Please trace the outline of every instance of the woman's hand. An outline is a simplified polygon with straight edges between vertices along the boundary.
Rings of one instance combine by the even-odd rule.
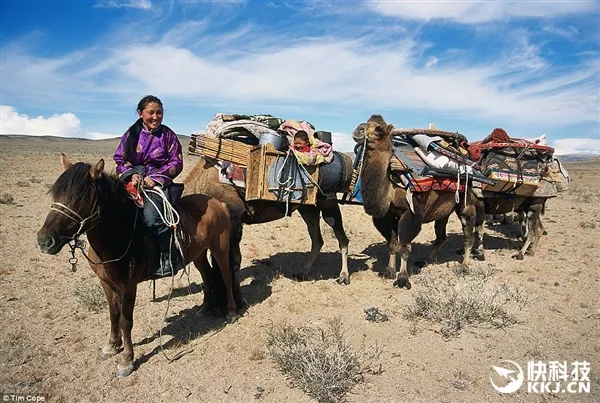
[[[137,187],[140,181],[141,177],[139,174],[133,174],[131,178],[131,182],[133,186]]]
[[[144,183],[147,188],[151,189],[155,187],[156,186],[156,182],[150,178],[149,177],[145,177],[144,179]]]

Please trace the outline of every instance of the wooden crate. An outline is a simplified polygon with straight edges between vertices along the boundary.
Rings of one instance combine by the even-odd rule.
[[[202,134],[193,134],[190,140],[188,152],[191,154],[213,158],[218,160],[232,162],[246,169],[248,164],[249,152],[254,146],[243,143],[239,141],[228,139],[208,137]]]
[[[266,144],[261,146],[256,146],[250,151],[247,170],[246,183],[246,201],[258,200],[279,201],[288,201],[281,199],[269,189],[269,172],[272,166],[279,157],[285,157],[286,153],[278,151],[270,144]],[[290,203],[299,204],[308,204],[315,205],[317,196],[318,189],[316,185],[319,177],[319,166],[304,166],[312,180],[307,184],[303,199],[290,200]]]

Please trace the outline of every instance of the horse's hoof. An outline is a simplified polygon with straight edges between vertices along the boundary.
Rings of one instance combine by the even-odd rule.
[[[395,282],[394,281],[393,285],[398,287],[399,288],[406,288],[407,290],[411,289],[411,284],[409,280],[408,275],[399,275]]]
[[[120,350],[120,349],[116,347],[106,346],[99,350],[98,357],[100,361],[104,361],[118,354]]]
[[[211,312],[211,308],[209,304],[202,304],[199,310],[199,313],[204,316],[206,316],[210,314]]]
[[[523,260],[524,258],[523,254],[520,252],[512,256],[513,259],[519,260]]]
[[[134,368],[133,363],[131,363],[127,365],[123,365],[119,363],[117,366],[117,370],[116,375],[117,378],[123,378],[128,376],[133,372]]]
[[[230,312],[226,315],[226,319],[229,324],[232,324],[236,322],[238,318],[237,314],[234,312]]]
[[[348,276],[344,275],[340,275],[336,280],[337,283],[341,285],[348,285],[350,284],[350,280]]]

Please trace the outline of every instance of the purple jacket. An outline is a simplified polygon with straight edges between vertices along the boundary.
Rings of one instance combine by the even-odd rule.
[[[136,151],[132,156],[125,157],[125,146],[130,133],[129,130],[123,135],[114,155],[113,158],[117,166],[116,170],[118,175],[124,178],[130,176],[135,173],[134,166],[145,166],[145,177],[149,177],[160,184],[164,187],[170,185],[175,177],[180,174],[183,168],[182,147],[175,133],[165,125],[161,125],[159,129],[154,132],[150,132],[143,127],[140,133]]]

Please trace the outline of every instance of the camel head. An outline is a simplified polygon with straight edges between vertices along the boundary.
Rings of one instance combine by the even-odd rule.
[[[379,149],[384,150],[391,149],[391,133],[394,127],[392,124],[388,125],[381,115],[372,115],[367,122],[359,125],[353,132],[353,139],[358,143],[362,143],[366,139],[368,149]]]

